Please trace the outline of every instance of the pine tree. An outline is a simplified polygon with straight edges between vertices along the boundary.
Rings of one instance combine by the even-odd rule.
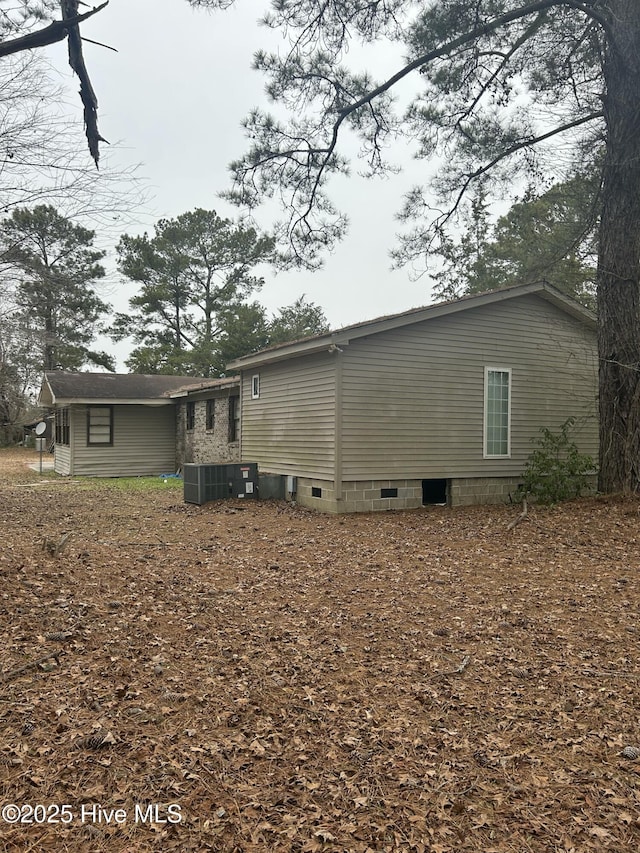
[[[12,321],[22,332],[22,338],[34,341],[33,364],[40,371],[63,370],[77,370],[86,365],[100,366],[110,370],[114,369],[113,358],[109,354],[92,350],[91,345],[101,329],[101,319],[110,311],[109,306],[98,295],[95,284],[106,275],[101,261],[105,253],[94,248],[94,232],[71,222],[50,206],[41,205],[31,209],[19,208],[3,221],[0,236],[0,255],[5,265],[20,277],[12,295],[15,306]]]
[[[475,181],[504,178],[511,187],[516,177],[552,174],[557,182],[599,158],[601,167],[597,280],[600,433],[599,488],[606,492],[640,492],[640,5],[637,0],[457,0],[385,0],[373,4],[367,0],[274,0],[265,22],[282,31],[290,50],[256,56],[255,64],[268,78],[268,96],[292,113],[287,121],[256,108],[244,122],[252,144],[244,156],[231,165],[236,183],[229,197],[254,207],[277,194],[288,202],[287,235],[294,260],[315,264],[319,254],[344,234],[346,222],[329,201],[328,182],[332,175],[348,173],[349,163],[339,148],[346,128],[359,135],[370,174],[389,172],[384,149],[399,134],[416,140],[419,157],[444,163],[433,188],[448,205],[425,226],[416,228],[405,246],[407,257],[429,253]],[[405,52],[396,72],[384,79],[346,67],[351,39],[370,45],[401,45]],[[437,207],[419,187],[408,196],[403,215],[423,220]],[[416,80],[415,95],[402,117],[394,111],[392,97],[401,81]],[[225,8],[229,0],[193,0],[194,5]]]
[[[196,209],[172,219],[163,219],[157,223],[154,235],[133,236],[123,235],[117,248],[119,269],[126,278],[140,285],[140,291],[130,299],[131,313],[117,315],[110,334],[117,340],[130,336],[136,344],[128,364],[134,370],[154,364],[161,372],[209,375],[216,358],[216,340],[221,331],[225,311],[261,288],[263,279],[252,274],[254,267],[272,258],[273,239],[258,233],[253,227],[219,217],[215,211]]]

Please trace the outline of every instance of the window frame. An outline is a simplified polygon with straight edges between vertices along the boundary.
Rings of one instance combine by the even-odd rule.
[[[485,366],[484,371],[484,393],[483,416],[483,458],[488,459],[507,459],[511,458],[511,413],[512,391],[512,368],[508,367],[489,366]],[[489,452],[488,446],[490,426],[488,422],[490,413],[489,410],[489,396],[490,374],[496,374],[496,373],[508,375],[506,387],[507,389],[506,432],[506,453],[495,453]]]
[[[98,404],[87,406],[87,446],[113,446],[114,438],[114,409],[113,405]],[[108,440],[97,440],[92,437],[92,428],[99,426],[103,426],[103,424],[92,424],[92,412],[97,410],[108,411],[109,415],[108,420]]]
[[[185,411],[185,428],[187,432],[193,431],[195,428],[195,401],[187,401]]]
[[[70,447],[70,410],[68,406],[67,407],[57,408],[55,414],[54,443],[60,446]]]
[[[208,398],[206,401],[205,426],[206,431],[211,432],[215,431],[215,420],[216,422],[215,408],[216,398]]]
[[[233,394],[228,396],[228,443],[235,443],[239,441],[240,423],[240,394]]]
[[[251,376],[251,399],[260,399],[260,374],[258,373]]]

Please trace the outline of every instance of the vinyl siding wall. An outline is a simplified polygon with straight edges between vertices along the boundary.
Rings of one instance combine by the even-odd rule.
[[[71,464],[68,473],[77,476],[151,476],[175,471],[176,461],[176,414],[174,405],[158,406],[128,405],[114,405],[113,410],[113,446],[87,445],[87,406],[71,406],[70,415]]]
[[[342,472],[343,480],[519,476],[532,449],[531,440],[542,426],[556,428],[571,414],[579,420],[574,432],[583,453],[597,454],[596,396],[597,372],[595,332],[544,300],[532,295],[466,311],[353,341],[344,352],[342,426]],[[511,368],[511,458],[484,459],[483,449],[484,373],[486,367]]]
[[[65,445],[55,444],[54,449],[54,469],[56,473],[65,476],[71,474],[71,449],[69,445]]]
[[[334,464],[335,410],[334,355],[322,353],[293,361],[263,367],[258,371],[247,370],[243,375],[241,405],[241,454],[244,461],[258,462],[261,471],[333,479]],[[251,398],[252,375],[260,374],[260,396],[256,400]]]

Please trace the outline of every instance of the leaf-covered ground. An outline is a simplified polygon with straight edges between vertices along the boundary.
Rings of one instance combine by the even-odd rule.
[[[640,761],[628,747],[640,746],[639,641],[640,502],[596,498],[533,512],[512,531],[506,530],[518,507],[427,510],[330,518],[277,502],[222,502],[199,507],[183,504],[180,488],[172,481],[154,490],[121,489],[116,482],[80,483],[36,474],[24,465],[36,454],[0,452],[0,802],[19,805],[21,824],[0,823],[0,850],[67,851],[425,851],[432,853],[557,853],[640,850]],[[22,805],[50,807],[32,813]]]

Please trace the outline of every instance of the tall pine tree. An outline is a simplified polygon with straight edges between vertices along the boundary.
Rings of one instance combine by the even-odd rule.
[[[553,174],[556,182],[603,151],[597,279],[600,432],[599,486],[602,491],[640,492],[640,5],[637,0],[452,0],[388,0],[372,3],[367,0],[273,0],[265,21],[288,39],[288,50],[256,56],[256,65],[268,78],[267,93],[281,107],[278,117],[256,108],[245,121],[251,144],[246,154],[231,165],[236,182],[230,196],[253,207],[276,195],[287,202],[287,234],[293,257],[300,262],[316,263],[318,253],[344,234],[345,221],[333,207],[326,191],[331,174],[348,172],[348,163],[339,145],[347,127],[359,136],[371,175],[388,171],[384,148],[400,133],[417,141],[419,157],[443,164],[434,187],[449,206],[431,219],[429,228],[417,227],[407,245],[407,256],[428,253],[473,183],[480,178],[506,178],[511,187],[517,174]],[[351,39],[370,45],[392,44],[405,51],[396,72],[382,79],[347,66]],[[430,196],[416,188],[408,200],[403,214],[421,220],[435,211]],[[392,95],[402,81],[415,81],[414,96],[402,116],[393,109]],[[190,0],[194,5],[226,8],[230,0]]]
[[[132,337],[136,345],[132,353],[130,366],[147,370],[154,364],[157,372],[192,374],[210,376],[215,359],[216,341],[226,309],[261,288],[263,280],[253,274],[253,269],[262,262],[269,260],[273,252],[273,240],[257,232],[253,227],[219,217],[215,211],[196,209],[172,219],[159,220],[154,235],[133,236],[123,235],[117,248],[119,269],[126,278],[140,285],[140,291],[130,299],[131,312],[117,315],[112,330],[115,340]]]
[[[101,322],[110,309],[97,293],[96,284],[106,274],[101,262],[105,253],[94,248],[94,232],[72,222],[47,205],[39,205],[32,209],[19,208],[3,221],[0,233],[0,257],[17,281],[12,298],[15,306],[11,321],[22,331],[21,338],[33,341],[32,362],[39,371],[62,370],[78,370],[86,365],[99,366],[109,370],[114,370],[113,357],[106,353],[94,350],[91,345],[102,328]]]

